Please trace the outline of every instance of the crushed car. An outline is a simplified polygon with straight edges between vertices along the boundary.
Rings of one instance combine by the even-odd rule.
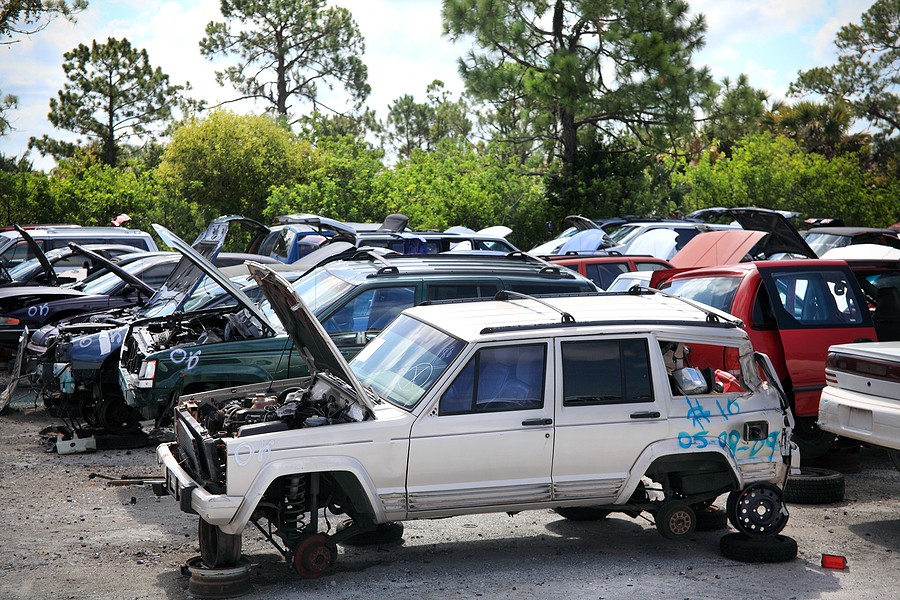
[[[242,534],[251,525],[279,550],[301,577],[316,578],[327,572],[338,556],[336,546],[385,529],[397,532],[398,521],[551,508],[567,519],[601,519],[613,511],[651,515],[664,538],[689,539],[696,525],[696,513],[726,492],[728,519],[749,543],[779,535],[790,517],[780,494],[792,459],[791,416],[769,360],[753,348],[737,320],[723,312],[662,294],[598,294],[544,298],[506,292],[497,300],[459,301],[407,308],[349,363],[303,301],[275,272],[252,264],[251,269],[307,365],[309,377],[182,396],[175,410],[176,441],[157,447],[164,484],[158,492],[171,494],[182,511],[198,515],[200,551],[205,567],[224,567],[240,561]],[[686,368],[685,355],[698,355],[696,366]],[[723,356],[736,356],[735,365],[723,365]]]

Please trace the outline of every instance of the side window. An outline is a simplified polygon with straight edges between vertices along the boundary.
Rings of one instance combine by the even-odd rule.
[[[388,287],[386,288],[371,288],[350,299],[331,316],[323,322],[323,327],[331,335],[338,346],[357,345],[366,341],[358,340],[357,334],[365,332],[373,335],[382,329],[403,310],[414,305],[415,297],[415,287]]]
[[[635,262],[635,271],[652,271],[661,270],[669,268],[667,265],[661,263],[651,262]]]
[[[773,272],[771,278],[777,294],[777,301],[781,308],[799,325],[817,327],[848,323],[857,324],[863,322],[859,301],[843,272],[838,271],[803,271],[799,272]]]
[[[653,393],[647,341],[643,339],[628,339],[624,340],[598,340],[565,342],[561,344],[564,406],[577,406],[653,402]]]
[[[487,298],[494,297],[500,287],[495,283],[481,283],[479,284],[458,282],[460,283],[428,285],[426,289],[426,299],[430,301],[434,301],[467,298]]]
[[[594,282],[598,286],[604,290],[606,290],[617,276],[629,270],[626,263],[595,263],[586,265],[586,276]]]
[[[15,245],[11,248],[7,248],[3,257],[5,262],[5,266],[13,266],[27,260],[34,258],[35,256],[26,242],[22,238],[14,243]],[[36,240],[37,244],[44,248],[46,248],[42,240]]]
[[[439,415],[537,409],[543,406],[546,348],[545,344],[530,344],[484,348],[478,351],[442,396],[439,405]]]
[[[166,264],[156,265],[148,268],[140,275],[140,279],[152,288],[157,289],[166,281],[176,266],[176,263],[170,263]]]
[[[659,345],[666,367],[673,396],[744,392],[743,373],[740,360],[740,351],[738,347],[677,341],[660,340]]]

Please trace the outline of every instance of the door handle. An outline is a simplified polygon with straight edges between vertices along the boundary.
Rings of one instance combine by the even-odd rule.
[[[630,418],[633,419],[654,419],[660,417],[660,413],[655,411],[643,411],[639,412],[631,413]]]
[[[522,421],[522,426],[540,426],[551,425],[553,421],[549,418],[533,418]]]

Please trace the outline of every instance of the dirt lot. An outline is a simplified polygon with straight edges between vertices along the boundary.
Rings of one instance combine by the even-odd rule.
[[[894,598],[900,559],[900,477],[880,450],[864,449],[857,473],[848,473],[846,501],[832,506],[791,506],[792,518],[784,533],[798,540],[799,559],[776,565],[751,565],[724,559],[717,550],[722,532],[697,533],[687,542],[665,541],[649,522],[616,515],[600,523],[569,523],[549,510],[407,523],[403,544],[368,548],[343,548],[333,571],[318,580],[300,580],[289,570],[279,554],[254,531],[244,532],[244,552],[258,566],[249,598],[285,599],[292,598],[539,598],[558,596],[573,599],[654,598]],[[26,389],[21,391],[0,421],[0,579],[0,598],[142,599],[187,598],[188,578],[181,573],[182,564],[199,553],[196,537],[196,518],[179,512],[174,500],[155,497],[149,485],[109,486],[102,477],[158,476],[153,448],[64,455],[53,453],[39,432],[48,425],[62,423],[34,405]],[[846,555],[850,568],[844,572],[820,568],[822,552]]]

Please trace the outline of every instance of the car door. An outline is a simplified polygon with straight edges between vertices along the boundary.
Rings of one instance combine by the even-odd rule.
[[[560,375],[555,382],[554,396],[557,400],[552,476],[554,500],[564,501],[582,499],[593,504],[613,501],[628,479],[633,462],[651,442],[666,437],[667,428],[665,399],[657,397],[653,384],[649,341],[644,337],[596,337],[561,338],[556,341],[556,372]]]
[[[774,266],[759,268],[776,318],[787,369],[791,379],[797,416],[817,416],[819,394],[825,384],[824,366],[828,348],[832,344],[849,343],[862,340],[874,341],[876,336],[872,321],[861,291],[849,269],[833,266],[782,267]]]
[[[471,354],[462,368],[412,427],[407,482],[408,507],[411,515],[444,514],[469,511],[473,508],[514,507],[549,501],[551,497],[550,479],[553,444],[553,404],[549,392],[553,378],[547,376],[548,343],[523,343],[483,345]]]

